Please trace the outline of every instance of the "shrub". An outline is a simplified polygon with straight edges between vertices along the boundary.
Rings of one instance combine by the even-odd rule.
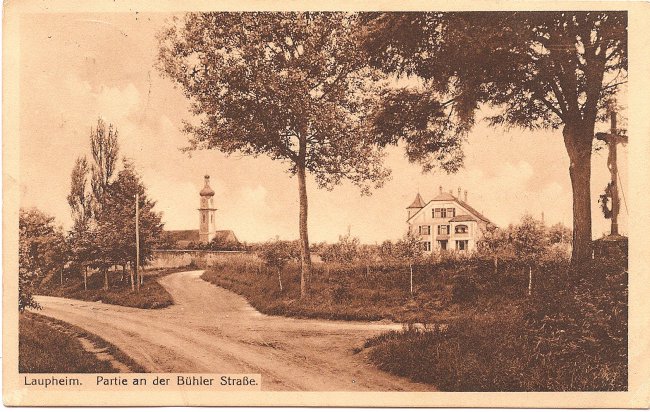
[[[476,299],[479,294],[479,286],[475,279],[471,277],[467,276],[455,276],[452,280],[452,302],[456,303],[460,303],[472,301]]]

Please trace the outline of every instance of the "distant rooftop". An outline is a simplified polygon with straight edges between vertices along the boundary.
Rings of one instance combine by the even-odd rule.
[[[425,205],[425,203],[422,198],[420,194],[421,193],[417,193],[415,200],[413,201],[411,205],[407,207],[407,209],[414,208],[423,208]]]

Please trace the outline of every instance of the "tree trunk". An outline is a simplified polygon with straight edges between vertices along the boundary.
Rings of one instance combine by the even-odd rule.
[[[529,265],[529,277],[528,292],[529,297],[532,293],[532,267],[533,266]]]
[[[83,277],[84,283],[84,290],[87,290],[87,266],[84,266],[84,279]]]
[[[572,265],[590,258],[592,253],[592,232],[590,181],[591,175],[591,161],[593,133],[593,128],[587,128],[579,126],[572,126],[566,125],[563,131],[565,144],[570,161],[569,171],[571,180],[573,197],[573,236]]]
[[[409,264],[410,274],[410,294],[413,295],[413,271],[412,264]]]
[[[307,223],[308,213],[308,205],[306,185],[306,169],[304,163],[298,164],[297,171],[299,186],[299,201],[300,205],[299,222],[300,243],[301,261],[301,282],[300,280],[301,293],[300,297],[303,298],[307,295],[309,291],[307,282],[311,278],[312,264],[309,248],[308,229]]]
[[[135,290],[135,286],[134,275],[133,265],[131,263],[131,267],[129,268],[130,278],[130,282],[131,290],[133,291]]]
[[[102,269],[104,274],[104,284],[103,288],[106,292],[109,288],[109,284],[108,269],[107,267],[103,267]]]
[[[283,289],[281,277],[281,269],[278,268],[277,271],[279,283],[279,287],[281,292],[283,291]]]

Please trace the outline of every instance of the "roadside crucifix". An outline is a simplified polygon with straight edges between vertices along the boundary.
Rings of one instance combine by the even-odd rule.
[[[608,147],[608,157],[607,164],[610,171],[611,180],[606,189],[605,194],[601,196],[601,200],[606,218],[611,218],[611,231],[610,235],[618,235],[618,216],[620,207],[618,191],[617,147],[618,143],[626,144],[628,141],[628,136],[619,132],[621,131],[617,129],[617,114],[613,102],[611,102],[609,107],[610,123],[610,133],[596,133],[596,138],[606,143]],[[607,212],[607,198],[611,196],[611,212]]]

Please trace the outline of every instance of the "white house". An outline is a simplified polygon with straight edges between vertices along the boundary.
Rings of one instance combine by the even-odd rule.
[[[438,195],[425,204],[419,192],[411,205],[407,207],[408,216],[407,221],[409,232],[419,236],[425,251],[429,252],[437,250],[473,251],[477,249],[477,244],[488,225],[494,225],[488,219],[467,203],[467,191],[464,192],[464,200],[460,200],[462,190],[458,187],[458,196],[454,197],[451,190],[445,194],[440,186]]]

